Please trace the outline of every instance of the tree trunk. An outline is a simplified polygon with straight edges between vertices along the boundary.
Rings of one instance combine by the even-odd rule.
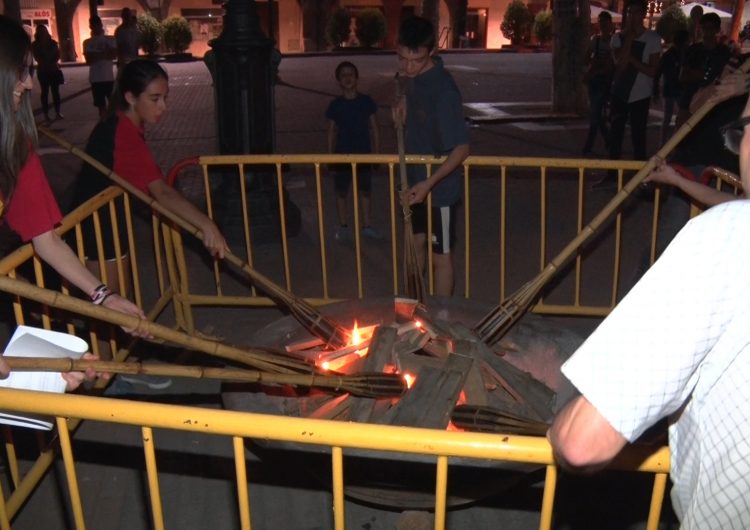
[[[4,0],[4,14],[9,17],[20,22],[21,20],[21,11],[20,0]]]
[[[383,8],[386,19],[387,34],[385,40],[385,48],[395,48],[397,43],[399,24],[400,26],[401,13],[403,5],[403,0],[383,0]]]
[[[734,0],[734,4],[731,28],[730,30],[729,37],[734,41],[741,47],[741,43],[739,38],[739,34],[741,30],[742,21],[744,10],[745,0]]]
[[[554,45],[553,54],[553,85],[552,103],[553,111],[564,113],[585,113],[586,101],[584,87],[582,81],[585,49],[586,51],[590,33],[590,7],[589,0],[555,0],[553,10]]]
[[[421,5],[421,16],[431,21],[436,34],[437,44],[438,48],[440,45],[440,36],[441,38],[439,23],[439,0],[422,0]]]
[[[81,0],[54,0],[54,4],[57,21],[57,31],[61,60],[65,62],[72,62],[76,61],[77,57],[74,44],[72,18]]]
[[[468,0],[446,0],[449,7],[450,15],[451,33],[450,46],[454,48],[461,48],[461,37],[465,35],[466,31],[466,21],[468,6]]]
[[[326,48],[325,35],[325,28],[333,6],[336,5],[336,0],[297,0],[302,8],[303,22],[303,29],[304,51],[318,51]]]

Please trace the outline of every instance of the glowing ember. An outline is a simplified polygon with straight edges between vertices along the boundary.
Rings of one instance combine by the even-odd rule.
[[[363,339],[362,340],[362,335],[358,326],[358,324],[356,320],[355,321],[350,340],[350,344],[353,345],[357,345],[361,343]]]
[[[416,380],[416,377],[412,374],[406,372],[402,375],[406,383],[408,389],[412,388],[413,385]]]

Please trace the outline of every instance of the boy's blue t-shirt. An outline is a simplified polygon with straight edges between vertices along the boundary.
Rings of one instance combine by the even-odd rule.
[[[448,155],[456,146],[469,143],[468,131],[465,123],[461,96],[453,78],[444,68],[439,58],[435,58],[435,65],[425,72],[408,81],[406,87],[407,108],[405,146],[407,154],[421,154],[439,157]],[[461,183],[462,167],[459,166],[432,189],[432,205],[436,207],[449,206],[458,202],[461,195]],[[426,179],[426,168],[420,165],[408,165],[408,176],[410,185]]]
[[[352,153],[368,153],[372,151],[370,138],[369,123],[370,117],[377,112],[377,106],[370,96],[358,93],[355,98],[349,99],[342,96],[336,97],[329,105],[325,114],[326,118],[334,122],[337,128],[337,135],[334,149],[335,153],[347,154]]]

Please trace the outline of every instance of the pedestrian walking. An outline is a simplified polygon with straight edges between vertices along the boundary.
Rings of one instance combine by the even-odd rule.
[[[37,63],[37,75],[41,90],[41,104],[44,117],[46,122],[50,122],[49,107],[49,96],[51,91],[56,120],[64,118],[61,111],[60,85],[64,83],[64,75],[59,65],[60,53],[58,43],[51,36],[45,25],[39,23],[36,27],[34,41],[32,45],[33,56]]]
[[[108,104],[114,88],[114,80],[113,61],[117,56],[117,46],[114,37],[106,35],[100,17],[95,16],[90,19],[89,25],[91,32],[91,37],[83,42],[83,49],[86,62],[89,66],[89,78],[94,106],[98,107],[100,119],[103,119],[106,114]]]
[[[379,152],[379,133],[376,118],[377,106],[371,97],[358,91],[358,81],[359,75],[357,67],[349,61],[343,61],[336,67],[335,76],[342,93],[331,101],[324,116],[328,119],[328,151],[334,153],[351,154]],[[348,164],[336,164],[332,169],[335,183],[337,216],[339,225],[335,235],[337,241],[345,241],[352,236],[348,225],[347,204],[347,196],[352,183],[352,166]],[[366,164],[358,164],[357,169],[357,183],[361,198],[360,202],[362,215],[362,235],[379,240],[380,235],[372,225],[370,215],[371,208],[372,168]]]
[[[130,8],[124,7],[121,11],[121,23],[115,30],[114,36],[116,40],[117,48],[117,61],[118,71],[130,62],[138,57],[138,53],[141,41],[141,35],[137,25],[137,18]]]

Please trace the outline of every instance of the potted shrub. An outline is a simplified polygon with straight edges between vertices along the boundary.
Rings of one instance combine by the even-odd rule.
[[[174,54],[179,59],[183,59],[190,56],[192,55],[184,53],[189,47],[193,38],[191,29],[189,23],[184,17],[178,16],[170,16],[162,22],[164,43],[167,49]]]
[[[536,39],[541,46],[544,47],[552,40],[553,34],[553,16],[552,11],[541,11],[534,17],[533,29],[533,33]]]
[[[356,18],[356,36],[361,46],[369,48],[383,41],[386,35],[386,20],[384,15],[378,8],[365,9],[357,13]]]
[[[157,55],[161,46],[163,38],[163,29],[160,23],[154,17],[149,14],[142,14],[137,17],[137,26],[141,36],[141,41],[140,48],[150,57]]]
[[[528,41],[533,21],[532,15],[526,4],[521,0],[512,0],[505,12],[501,26],[501,31],[504,37],[510,40],[512,45],[519,45]]]
[[[326,39],[333,48],[338,48],[348,41],[350,33],[351,19],[351,15],[347,9],[338,6],[332,13],[326,25],[325,33]]]

